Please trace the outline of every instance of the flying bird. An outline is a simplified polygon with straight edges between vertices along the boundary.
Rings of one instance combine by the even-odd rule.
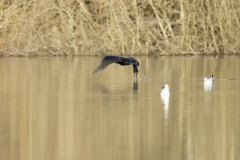
[[[102,71],[103,70],[109,65],[113,63],[116,63],[122,66],[129,65],[133,65],[133,72],[135,75],[137,79],[138,70],[139,62],[134,58],[130,57],[126,58],[117,56],[105,56],[102,60],[98,67],[94,70],[93,74],[96,74]]]

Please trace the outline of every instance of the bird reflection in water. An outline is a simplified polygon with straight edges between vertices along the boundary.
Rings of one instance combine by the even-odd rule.
[[[97,92],[101,92],[103,94],[112,94],[116,92],[121,93],[128,93],[128,92],[133,90],[135,94],[136,92],[137,94],[138,88],[138,81],[134,81],[133,83],[132,90],[131,87],[127,87],[127,86],[123,88],[118,88],[112,89],[114,88],[108,88],[110,87],[99,83],[96,83],[94,87]]]
[[[169,119],[168,121],[169,115],[169,101],[170,95],[169,86],[170,85],[166,84],[162,87],[160,94],[161,100],[164,106],[163,105],[164,119],[165,119],[164,122],[164,129],[163,127],[164,133],[164,139],[163,137],[164,148],[169,149],[169,122],[168,123]]]
[[[137,80],[133,82],[133,88],[134,92],[138,90],[138,81]]]

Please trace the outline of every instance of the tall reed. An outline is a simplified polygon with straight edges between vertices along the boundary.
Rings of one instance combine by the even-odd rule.
[[[13,1],[4,0],[0,2],[0,55],[4,55],[8,56],[15,55],[29,56],[34,55],[98,55],[102,54],[115,55],[135,55],[150,54],[159,55],[182,54],[238,54],[240,47],[240,41],[238,37],[240,36],[240,1],[228,0],[175,0],[171,1],[161,0],[84,0],[37,0],[11,0]]]

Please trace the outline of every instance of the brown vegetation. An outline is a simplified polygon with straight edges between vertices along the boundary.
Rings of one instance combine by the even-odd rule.
[[[34,55],[97,55],[101,54],[122,55],[157,54],[155,55],[174,54],[239,54],[240,42],[239,38],[240,34],[240,1],[228,0],[175,0],[171,1],[161,0],[94,0],[27,0],[2,0],[0,3],[0,55],[21,55],[25,56]]]

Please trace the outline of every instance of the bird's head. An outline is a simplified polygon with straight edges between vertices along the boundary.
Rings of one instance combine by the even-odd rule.
[[[129,64],[136,66],[139,66],[139,62],[135,59],[131,57],[129,57],[128,60],[129,60]]]
[[[169,89],[169,85],[167,84],[166,84],[161,88],[164,89]]]

